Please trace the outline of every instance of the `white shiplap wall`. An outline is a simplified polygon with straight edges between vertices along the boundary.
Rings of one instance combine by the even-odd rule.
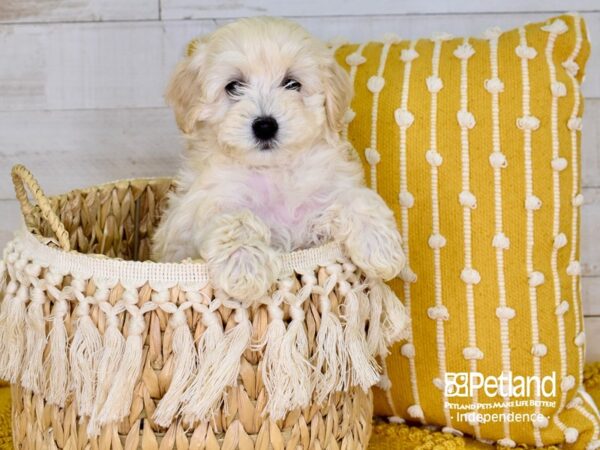
[[[302,1],[260,0],[26,0],[0,0],[0,179],[0,246],[4,245],[21,221],[9,176],[10,167],[17,162],[26,164],[38,177],[43,187],[52,194],[91,184],[119,178],[172,174],[175,170],[181,142],[170,113],[164,106],[162,95],[169,72],[192,37],[212,30],[226,21],[247,15],[266,14],[294,17],[316,35],[326,39],[341,35],[351,40],[376,39],[388,30],[407,38],[426,36],[435,31],[447,31],[454,34],[479,34],[491,25],[509,28],[530,21],[537,21],[567,10],[577,10],[585,15],[591,37],[600,36],[600,0],[428,0],[306,0]],[[593,53],[589,63],[585,91],[587,98],[583,147],[583,180],[586,203],[583,210],[584,303],[589,340],[588,355],[590,359],[600,359],[600,251],[600,126],[600,55]]]

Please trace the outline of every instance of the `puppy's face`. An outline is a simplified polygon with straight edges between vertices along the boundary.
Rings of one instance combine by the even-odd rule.
[[[224,152],[248,164],[267,164],[279,161],[291,152],[298,152],[320,139],[325,139],[338,133],[351,97],[351,85],[346,73],[334,60],[330,50],[297,24],[281,19],[263,17],[242,20],[228,25],[197,41],[193,53],[178,65],[167,92],[167,100],[173,106],[178,124],[186,135],[207,140],[217,147],[209,151]]]

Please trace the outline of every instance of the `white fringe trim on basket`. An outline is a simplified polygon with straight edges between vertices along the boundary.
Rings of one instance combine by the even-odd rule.
[[[242,355],[248,350],[263,351],[261,367],[267,398],[265,413],[279,420],[292,410],[327,401],[333,393],[359,387],[366,391],[381,379],[378,359],[386,356],[390,345],[403,337],[408,320],[403,307],[391,289],[380,280],[362,278],[336,244],[285,255],[282,259],[283,271],[270,298],[264,300],[270,318],[263,342],[252,343],[253,327],[247,308],[219,291],[210,299],[199,291],[209,283],[207,267],[202,264],[170,264],[124,261],[63,251],[50,247],[27,231],[23,231],[7,246],[0,268],[0,285],[5,295],[0,308],[0,376],[42,396],[50,403],[63,408],[69,396],[74,396],[79,417],[88,417],[88,435],[98,435],[102,426],[120,421],[129,414],[142,368],[144,337],[148,313],[159,309],[167,314],[172,332],[172,378],[168,389],[156,409],[152,420],[166,428],[179,416],[189,423],[208,420],[221,409],[228,387],[237,385]],[[318,298],[320,319],[312,354],[310,354],[305,317],[306,302]],[[205,330],[195,344],[189,325],[189,308],[200,315]],[[95,307],[105,316],[104,334],[100,333],[90,315]],[[74,331],[69,343],[65,318],[71,310],[70,302],[75,309]],[[221,307],[232,309],[233,320],[227,330],[217,310]],[[154,291],[149,301],[139,304],[138,289],[146,284]],[[125,289],[120,299],[109,301],[110,290],[119,283]],[[169,289],[178,285],[186,298],[171,299]],[[93,296],[86,293],[87,280],[92,280],[95,287]],[[70,277],[70,285],[61,287],[66,275]],[[284,320],[284,310],[289,314],[289,320]],[[300,284],[294,273],[302,275]],[[315,276],[319,267],[326,270]],[[332,306],[332,297],[340,304]]]

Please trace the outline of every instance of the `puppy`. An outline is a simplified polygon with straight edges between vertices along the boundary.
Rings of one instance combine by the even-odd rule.
[[[174,110],[176,120],[187,141],[187,150],[177,183],[153,242],[153,258],[162,261],[180,261],[186,258],[201,259],[207,263],[213,284],[230,296],[248,304],[263,297],[279,273],[278,254],[320,245],[332,240],[342,243],[348,255],[368,276],[391,279],[399,273],[405,262],[401,241],[392,212],[375,192],[365,187],[360,162],[352,157],[349,144],[341,139],[339,132],[352,95],[352,87],[347,73],[336,63],[330,49],[297,24],[283,19],[261,17],[238,20],[192,43],[190,55],[177,64],[165,97]]]

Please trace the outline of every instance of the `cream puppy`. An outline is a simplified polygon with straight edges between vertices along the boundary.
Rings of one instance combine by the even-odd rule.
[[[348,75],[335,61],[330,49],[297,24],[283,19],[262,17],[238,20],[194,42],[194,52],[177,65],[166,94],[188,146],[174,192],[154,237],[153,256],[159,261],[180,261],[186,258],[201,259],[207,262],[213,283],[232,297],[244,302],[253,302],[264,296],[279,272],[278,254],[321,244],[333,240],[342,243],[349,257],[369,276],[390,279],[399,273],[405,262],[400,238],[392,212],[375,192],[364,187],[361,163],[350,156],[349,144],[341,139],[339,132],[352,95],[352,89]]]

